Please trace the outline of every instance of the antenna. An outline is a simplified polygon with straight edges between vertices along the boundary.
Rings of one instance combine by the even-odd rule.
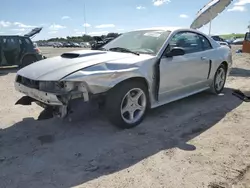
[[[86,21],[86,13],[85,4],[85,0],[84,2],[84,22],[85,32],[85,36],[87,34],[87,30]]]

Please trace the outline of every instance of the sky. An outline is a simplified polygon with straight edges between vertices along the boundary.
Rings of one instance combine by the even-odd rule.
[[[85,34],[85,28],[88,35],[101,35],[110,32],[116,32],[120,33],[141,28],[160,27],[164,26],[169,27],[190,27],[198,11],[211,0],[39,0],[1,0],[0,13],[0,35],[15,34],[22,35],[29,32],[32,28],[42,26],[43,30],[34,38],[35,40],[46,39],[54,37],[79,36]],[[220,14],[212,22],[212,34],[245,33],[250,22],[250,0],[234,0],[229,7]],[[208,34],[209,28],[207,25],[198,30]]]

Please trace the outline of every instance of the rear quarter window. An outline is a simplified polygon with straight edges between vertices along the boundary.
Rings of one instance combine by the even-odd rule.
[[[25,38],[25,42],[28,44],[31,44],[31,41],[29,39]]]
[[[199,35],[199,36],[203,50],[207,50],[212,49],[212,46],[210,42],[205,36]]]

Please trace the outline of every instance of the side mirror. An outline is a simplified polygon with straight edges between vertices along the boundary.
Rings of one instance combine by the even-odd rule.
[[[185,54],[185,52],[182,48],[176,47],[174,48],[170,51],[171,52],[166,53],[166,57],[168,57],[181,56]]]

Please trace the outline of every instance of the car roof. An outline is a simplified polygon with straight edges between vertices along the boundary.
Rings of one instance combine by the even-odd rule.
[[[180,32],[184,31],[185,33],[185,31],[194,32],[198,34],[200,34],[204,36],[209,37],[208,35],[198,30],[190,28],[180,27],[154,27],[150,28],[147,28],[134,30],[134,31],[147,30],[160,30],[172,32]]]
[[[137,29],[134,31],[141,30],[159,30],[172,31],[177,30],[182,28],[180,27],[153,27],[149,28],[145,28]]]
[[[13,37],[26,38],[30,38],[26,36],[14,35],[0,35],[0,37]]]

